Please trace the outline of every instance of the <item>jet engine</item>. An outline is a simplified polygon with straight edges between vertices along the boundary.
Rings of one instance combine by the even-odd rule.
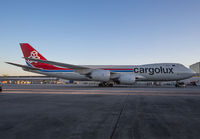
[[[106,70],[96,69],[92,71],[88,76],[89,77],[93,80],[97,81],[101,81],[106,82],[110,80],[110,71]]]
[[[121,74],[119,78],[118,79],[118,83],[121,84],[134,84],[135,82],[136,77],[135,76],[134,74]]]

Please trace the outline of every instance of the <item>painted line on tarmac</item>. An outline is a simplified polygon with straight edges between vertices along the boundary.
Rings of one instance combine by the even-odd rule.
[[[130,93],[128,92],[133,93],[144,92],[148,92],[152,93],[150,92],[157,93],[155,92],[161,93],[165,93],[163,92],[169,93],[180,92],[178,93],[188,92],[199,93],[200,95],[200,91],[198,90],[152,90],[154,91],[148,90],[105,90],[107,89],[103,90],[73,90],[57,89],[4,89],[4,91],[36,91],[34,92],[39,91],[54,92],[75,92],[79,91],[86,92],[92,92],[96,91],[101,92],[125,92]]]
[[[127,91],[115,92],[111,92],[103,91],[105,92],[99,91],[94,91],[96,90],[88,92],[84,91],[61,91],[57,92],[53,91],[46,91],[42,90],[38,91],[17,91],[19,90],[13,91],[5,90],[0,94],[56,94],[54,95],[58,94],[75,95],[122,95],[139,96],[200,96],[200,93],[193,93],[195,92],[189,93],[181,93],[173,92],[175,93],[161,92],[154,92],[150,91],[152,92],[142,91],[133,92]]]

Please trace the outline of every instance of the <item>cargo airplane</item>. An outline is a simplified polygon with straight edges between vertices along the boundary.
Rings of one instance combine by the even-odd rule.
[[[44,57],[28,43],[20,43],[21,48],[27,65],[22,65],[9,62],[5,62],[15,66],[21,67],[23,70],[36,73],[42,74],[44,75],[57,77],[63,79],[79,81],[98,81],[100,86],[113,86],[113,84],[125,84],[130,85],[140,81],[176,81],[178,84],[178,81],[189,78],[196,74],[194,71],[188,68],[181,64],[175,63],[159,63],[155,64],[137,65],[77,65],[57,62],[48,60]]]

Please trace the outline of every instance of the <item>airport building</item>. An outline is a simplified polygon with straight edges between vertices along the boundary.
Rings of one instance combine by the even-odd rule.
[[[200,62],[198,62],[196,63],[191,65],[190,68],[191,69],[195,71],[197,73],[196,76],[193,77],[189,79],[183,80],[186,82],[196,82],[197,85],[200,85]]]
[[[200,74],[200,62],[198,62],[196,63],[191,65],[190,68],[191,69],[195,71],[196,73]]]
[[[59,79],[55,77],[41,76],[0,76],[0,80],[1,80],[3,84],[57,84],[59,83]]]

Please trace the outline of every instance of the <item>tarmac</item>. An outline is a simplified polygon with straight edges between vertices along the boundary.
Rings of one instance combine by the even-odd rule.
[[[175,88],[173,87],[138,87],[122,86],[110,88],[103,88],[87,86],[50,85],[7,85],[3,86],[4,91],[0,93],[0,139],[200,139],[200,87]]]

